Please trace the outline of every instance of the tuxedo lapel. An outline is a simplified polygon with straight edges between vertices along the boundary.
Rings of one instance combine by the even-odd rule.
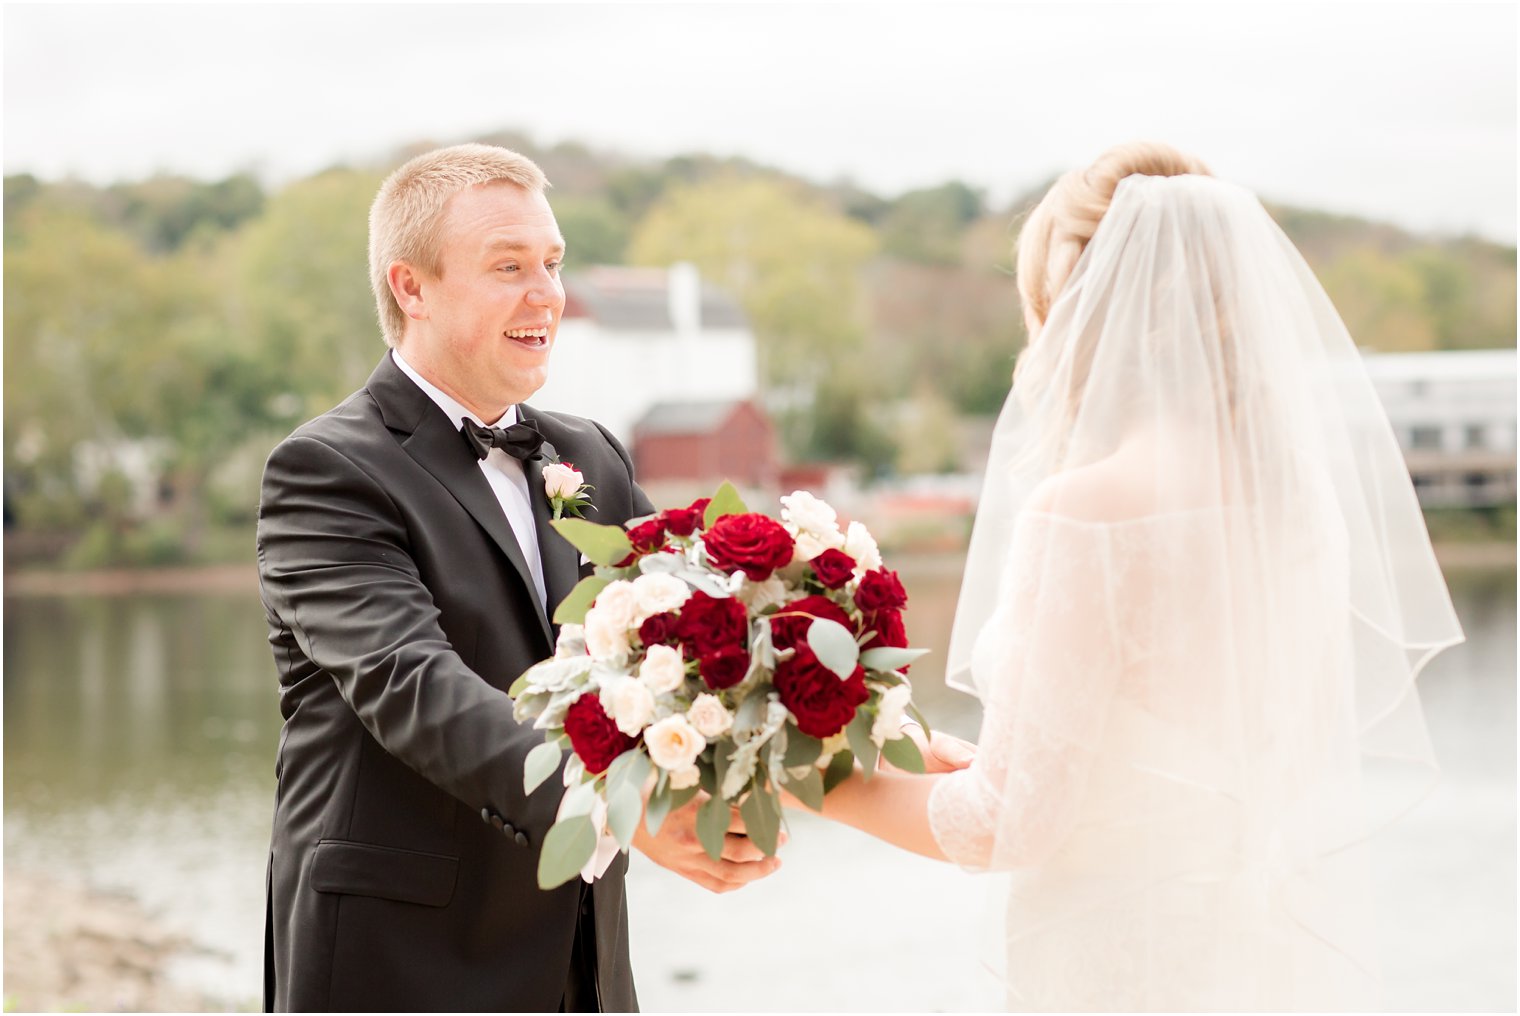
[[[397,367],[388,353],[367,384],[389,428],[408,434],[401,445],[414,460],[436,478],[488,534],[512,564],[534,603],[539,606],[538,619],[546,638],[553,644],[553,635],[522,550],[502,508],[462,435],[450,426],[447,416]],[[539,543],[543,543],[543,523],[539,523]],[[545,559],[545,573],[548,586],[548,563]],[[538,516],[537,500],[531,498]],[[542,490],[541,475],[537,487]]]
[[[546,463],[559,461],[556,449],[546,439],[539,454],[524,462],[548,598],[550,615],[580,580],[579,552],[552,527],[549,499],[544,487],[543,470]],[[519,415],[524,419],[539,423],[528,407],[519,405]]]

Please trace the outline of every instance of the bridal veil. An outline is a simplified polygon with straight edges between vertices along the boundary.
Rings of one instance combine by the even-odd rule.
[[[1462,639],[1397,442],[1341,320],[1302,258],[1249,191],[1204,175],[1126,176],[1022,361],[998,422],[949,651],[948,682],[981,697],[986,717],[977,765],[936,788],[929,811],[946,853],[966,866],[1009,873],[1004,977],[1015,1009],[1359,1009],[1378,1005],[1371,903],[1361,842],[1428,791],[1436,773],[1413,681],[1427,659]],[[1410,770],[1385,779],[1375,765]]]

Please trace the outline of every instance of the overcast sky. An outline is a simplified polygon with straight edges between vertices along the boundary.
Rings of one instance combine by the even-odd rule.
[[[1003,200],[1059,170],[1083,164],[1111,143],[1142,137],[1169,140],[1267,197],[1449,233],[1472,231],[1513,244],[1516,234],[1516,7],[1512,4],[1100,4],[516,5],[6,5],[4,11],[4,171],[111,181],[166,171],[213,177],[252,167],[276,183],[346,159],[370,160],[412,140],[449,142],[501,128],[659,157],[690,151],[744,155],[824,181],[845,176],[886,194],[959,177]]]

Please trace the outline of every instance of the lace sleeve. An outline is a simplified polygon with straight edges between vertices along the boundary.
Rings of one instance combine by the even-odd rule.
[[[1116,575],[1105,530],[1047,518],[1022,524],[1014,542],[1009,583],[977,642],[973,663],[985,708],[977,758],[969,769],[940,778],[929,799],[929,822],[938,843],[952,861],[973,869],[1006,869],[1037,864],[1049,857],[1074,825],[1120,668],[1120,638],[1111,601]]]

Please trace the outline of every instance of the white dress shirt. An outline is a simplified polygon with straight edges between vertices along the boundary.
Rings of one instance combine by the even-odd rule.
[[[520,461],[499,448],[492,448],[478,465],[507,518],[529,568],[540,607],[547,617],[547,596],[527,477]],[[396,349],[392,349],[391,354],[396,365],[421,388],[448,417],[452,427],[457,431],[466,418],[481,426],[509,427],[518,421],[517,407],[513,406],[496,422],[487,424],[417,372]]]
[[[479,465],[508,520],[529,567],[540,606],[543,610],[547,600],[541,557],[536,536],[536,526],[531,507],[529,485],[520,461],[500,449],[492,448]],[[397,366],[421,388],[448,417],[453,428],[457,430],[466,418],[479,425],[486,425],[454,399],[431,383],[412,368],[398,350],[392,349],[391,354]],[[604,874],[620,850],[618,842],[606,828],[606,805],[598,798],[592,818],[599,832],[597,849],[581,871],[582,878],[589,883]],[[518,421],[517,407],[512,405],[499,420],[489,425],[505,428]]]

